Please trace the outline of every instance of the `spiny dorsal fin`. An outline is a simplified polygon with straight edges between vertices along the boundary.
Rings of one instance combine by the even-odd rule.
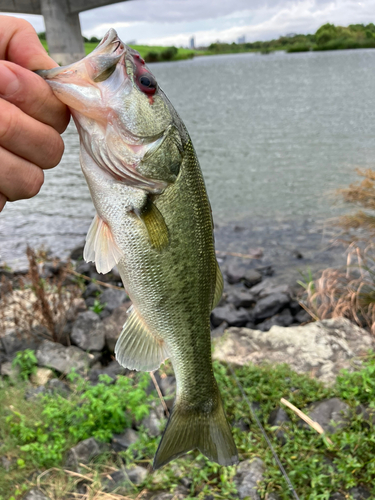
[[[152,371],[158,368],[163,361],[169,357],[164,341],[160,338],[156,337],[146,326],[136,310],[132,307],[115,347],[116,360],[124,367],[132,370],[145,371]]]
[[[96,214],[91,224],[87,234],[83,257],[86,262],[94,262],[98,273],[107,273],[118,263],[122,256],[122,253],[114,240],[111,230],[107,224]]]
[[[162,215],[158,209],[152,201],[148,199],[147,203],[140,213],[139,216],[144,224],[147,231],[150,242],[153,248],[160,251],[167,247],[169,243],[169,238],[168,229]]]
[[[220,268],[217,262],[216,263],[216,278],[215,289],[212,308],[213,309],[217,306],[221,298],[223,292],[224,284],[223,276],[221,272]]]

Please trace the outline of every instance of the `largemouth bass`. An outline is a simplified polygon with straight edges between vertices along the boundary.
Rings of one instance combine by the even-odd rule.
[[[132,308],[118,340],[115,351],[118,362],[126,368],[153,372],[165,359],[170,358],[176,375],[176,398],[166,427],[154,459],[154,469],[193,449],[198,449],[211,460],[223,465],[235,464],[238,460],[236,447],[224,413],[222,402],[212,369],[210,331],[210,313],[221,297],[224,282],[215,257],[211,210],[198,160],[186,128],[139,54],[121,41],[112,28],[93,52],[83,59],[71,65],[38,72],[49,83],[57,97],[69,106],[80,136],[80,162],[97,213],[88,232],[84,252],[84,260],[95,262],[98,272],[107,274],[116,264],[126,290],[132,301]]]

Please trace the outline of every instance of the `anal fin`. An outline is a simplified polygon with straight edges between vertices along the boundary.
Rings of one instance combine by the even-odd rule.
[[[145,371],[152,371],[158,368],[163,361],[169,357],[164,341],[153,334],[149,330],[136,310],[132,307],[115,347],[115,353],[117,361],[124,367],[132,370]]]
[[[87,234],[83,257],[86,262],[95,262],[98,273],[107,273],[118,263],[122,256],[122,253],[114,240],[110,227],[96,214],[89,229]]]

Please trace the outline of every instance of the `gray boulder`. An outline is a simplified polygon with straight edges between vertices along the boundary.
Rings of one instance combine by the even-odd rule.
[[[268,318],[273,316],[280,311],[290,302],[290,298],[287,294],[278,292],[277,293],[273,293],[259,300],[256,304],[252,312],[255,320],[260,320]]]
[[[162,432],[162,422],[155,411],[151,409],[149,416],[145,417],[142,422],[142,424],[146,429],[148,433],[151,437],[154,437],[159,436]]]
[[[127,301],[116,308],[110,316],[106,318],[102,321],[102,328],[104,333],[106,346],[110,352],[114,353],[114,349],[118,338],[121,332],[128,315],[128,311],[131,305],[131,301]]]
[[[324,431],[331,433],[333,433],[345,427],[350,420],[350,406],[338,398],[332,398],[311,404],[308,413],[310,418],[320,424]],[[308,427],[306,423],[302,425]]]
[[[343,368],[353,372],[355,366],[361,367],[360,355],[375,347],[375,338],[367,331],[360,328],[344,318],[336,318],[307,324],[302,326],[292,326],[288,327],[274,326],[267,332],[242,328],[230,328],[222,337],[215,340],[214,359],[239,365],[251,363],[259,364],[265,362],[273,364],[286,363],[295,371],[299,373],[312,373],[324,383],[330,385],[334,383],[337,375]]]
[[[98,315],[89,310],[79,314],[73,325],[70,337],[73,343],[85,351],[100,351],[104,348],[105,342],[105,335]]]
[[[250,292],[252,291],[239,290],[233,289],[229,294],[227,300],[228,303],[232,303],[236,308],[244,307],[242,308],[248,308],[252,307],[253,304],[254,306],[255,300],[254,295]]]
[[[108,447],[105,443],[101,443],[93,438],[89,438],[80,442],[75,446],[71,448],[68,452],[65,464],[65,468],[75,471],[79,471],[79,463],[87,464],[95,457],[106,451]]]
[[[241,308],[237,310],[231,305],[226,305],[224,306],[215,308],[212,312],[211,317],[212,324],[216,327],[223,323],[225,321],[231,326],[242,326],[246,324],[250,319],[249,313],[244,309]]]
[[[78,371],[85,370],[90,366],[91,362],[95,359],[93,355],[89,355],[77,347],[73,346],[66,347],[56,343],[44,340],[36,352],[36,356],[38,361],[39,366],[45,366],[56,370],[61,373],[68,374],[73,368]]]
[[[23,495],[23,500],[50,500],[50,498],[45,495],[40,489],[34,488],[28,492],[24,497]]]
[[[258,483],[262,481],[265,468],[264,462],[260,458],[256,457],[256,458],[243,461],[238,466],[234,481],[238,490],[239,498],[241,499],[249,498],[252,500],[260,500],[260,496],[258,493]]]
[[[11,328],[6,330],[4,334],[0,338],[0,348],[1,344],[6,355],[11,356],[17,352],[29,349],[35,350],[39,346],[43,340],[43,334],[48,336],[48,332],[43,326],[38,326],[30,330],[24,331],[20,331],[16,328]]]
[[[261,330],[262,331],[266,331],[270,330],[271,327],[275,325],[282,326],[288,326],[292,324],[294,320],[292,315],[289,309],[285,308],[284,310],[270,318],[257,325],[257,329]]]
[[[139,466],[135,466],[135,467],[122,470],[115,471],[110,474],[108,479],[104,481],[103,486],[104,486],[103,490],[106,492],[110,492],[120,487],[128,488],[132,484],[139,485],[145,480],[148,474],[147,470],[144,468]]]
[[[262,274],[259,272],[253,269],[247,269],[245,273],[243,279],[244,283],[246,287],[250,288],[254,286],[262,281]]]
[[[125,430],[124,434],[113,435],[112,441],[111,445],[113,450],[117,452],[124,451],[129,448],[129,446],[135,443],[139,440],[139,436],[137,432],[130,428]]]
[[[108,288],[100,295],[100,302],[105,305],[105,309],[111,313],[123,303],[127,300],[127,295],[125,291],[120,290],[112,288]]]

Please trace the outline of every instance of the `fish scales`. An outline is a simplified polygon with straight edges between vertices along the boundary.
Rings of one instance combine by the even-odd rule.
[[[110,30],[96,49],[84,59],[66,67],[39,72],[50,84],[56,95],[69,106],[80,134],[81,164],[97,213],[88,232],[84,253],[85,260],[95,262],[98,272],[107,272],[117,265],[124,285],[132,301],[132,308],[116,345],[115,352],[119,363],[130,369],[150,371],[158,368],[165,359],[170,358],[176,375],[176,398],[154,460],[155,469],[196,447],[209,458],[225,466],[238,462],[237,451],[224,412],[221,398],[212,369],[210,330],[210,312],[221,297],[223,281],[215,256],[211,209],[197,157],[186,129],[175,110],[138,54],[121,42],[114,30]]]

